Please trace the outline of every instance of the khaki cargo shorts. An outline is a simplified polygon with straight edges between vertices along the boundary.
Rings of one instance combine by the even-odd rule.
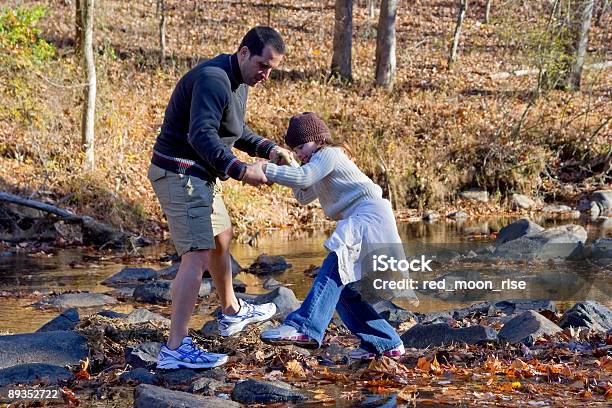
[[[171,237],[179,256],[191,250],[200,249],[215,249],[214,237],[232,226],[226,207],[221,197],[221,189],[218,183],[207,182],[197,177],[170,172],[151,163],[148,173],[148,177],[168,222]]]

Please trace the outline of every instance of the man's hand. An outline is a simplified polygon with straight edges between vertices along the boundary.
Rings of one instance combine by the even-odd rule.
[[[267,162],[265,161],[259,161],[252,164],[247,165],[247,166],[242,182],[254,186],[259,186],[263,184],[267,184],[268,182],[263,169],[263,165]]]
[[[294,161],[292,155],[291,151],[277,146],[273,149],[271,151],[269,156],[270,162],[279,165],[290,165]]]

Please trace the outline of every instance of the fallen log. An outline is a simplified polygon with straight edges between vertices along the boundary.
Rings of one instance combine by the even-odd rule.
[[[58,216],[68,223],[77,224],[81,227],[83,234],[83,242],[86,246],[91,244],[103,247],[123,248],[133,243],[131,235],[95,220],[91,217],[78,215],[56,206],[27,198],[22,197],[9,193],[0,191],[0,201],[9,202],[15,204],[32,208]],[[21,238],[15,235],[10,241]],[[28,235],[21,236],[27,239]]]
[[[505,79],[511,77],[517,77],[533,75],[536,75],[541,71],[537,69],[523,69],[525,70],[520,70],[504,72],[496,73],[490,75],[491,79]],[[606,69],[612,67],[612,61],[605,62],[587,65],[584,66],[584,69]]]

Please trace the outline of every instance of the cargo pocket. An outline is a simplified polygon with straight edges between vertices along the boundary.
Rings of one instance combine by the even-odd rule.
[[[166,176],[167,172],[166,170],[159,167],[155,165],[150,165],[148,172],[148,178],[152,183],[156,181],[161,179]]]

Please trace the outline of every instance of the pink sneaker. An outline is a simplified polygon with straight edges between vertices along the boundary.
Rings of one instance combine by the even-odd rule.
[[[370,360],[380,355],[370,352],[361,348],[356,348],[358,349],[351,350],[348,354],[350,358],[358,360]],[[402,343],[397,347],[386,351],[381,354],[391,358],[397,358],[405,354],[405,349]]]
[[[273,345],[294,345],[305,348],[318,348],[319,346],[317,341],[304,334],[299,332],[298,330],[291,326],[282,324],[281,326],[263,331],[260,335],[261,340],[265,343]]]

